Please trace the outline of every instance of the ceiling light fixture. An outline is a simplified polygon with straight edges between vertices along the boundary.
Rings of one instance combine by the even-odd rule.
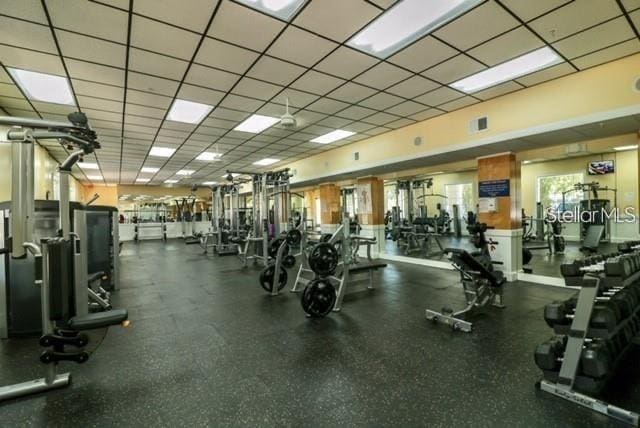
[[[263,131],[272,126],[280,121],[280,119],[268,116],[254,114],[235,127],[233,131],[238,131],[252,133],[259,133]]]
[[[483,1],[484,0],[430,0],[427,6],[424,0],[403,0],[398,2],[348,41],[347,45],[383,59],[398,51],[414,41],[444,25]]]
[[[169,184],[174,184],[179,182],[179,180],[175,179],[168,179],[164,181],[164,183]],[[172,197],[170,196],[165,196],[168,197]]]
[[[280,159],[269,158],[265,158],[259,161],[253,162],[253,165],[262,166],[268,166],[276,163],[280,161]]]
[[[87,177],[88,179],[93,181],[98,180],[103,180],[103,177],[100,175],[87,175]]]
[[[562,58],[554,51],[548,47],[544,47],[480,72],[455,82],[450,85],[454,88],[467,93],[472,93],[534,72],[555,64],[562,62]]]
[[[322,144],[327,144],[349,137],[356,134],[355,132],[342,130],[336,130],[313,139],[310,142]]]
[[[88,170],[98,170],[99,168],[98,164],[97,163],[83,162],[78,162],[77,164],[81,169]]]
[[[171,157],[174,153],[177,150],[173,148],[162,147],[158,147],[154,146],[155,147],[152,147],[149,153],[150,156],[163,157]]]
[[[293,16],[306,1],[307,0],[237,0],[240,2],[250,7],[264,12],[270,15],[289,21]]]
[[[213,185],[215,185],[218,183],[215,181],[206,181],[201,184],[207,186]]]
[[[157,173],[159,170],[159,168],[151,167],[142,167],[140,171],[142,172],[140,173]]]
[[[195,124],[199,123],[210,113],[213,108],[213,106],[185,100],[175,99],[168,113],[167,120],[186,123]]]
[[[147,183],[151,180],[148,178],[138,178],[137,177],[136,182],[143,183]]]
[[[638,145],[624,145],[626,146],[621,146],[613,147],[613,149],[617,151],[621,151],[634,150],[638,148]]]
[[[24,91],[28,98],[33,100],[66,105],[75,105],[74,98],[68,80],[64,77],[12,68],[8,68],[9,72],[23,91]]]
[[[180,170],[176,172],[176,175],[186,176],[191,175],[196,171],[194,170]]]
[[[221,154],[212,152],[203,152],[195,158],[198,160],[203,161],[216,161],[220,160],[221,156]]]

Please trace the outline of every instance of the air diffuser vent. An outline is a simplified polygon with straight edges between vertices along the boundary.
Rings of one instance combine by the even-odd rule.
[[[469,128],[469,132],[471,133],[475,133],[484,131],[488,129],[488,117],[484,116],[486,117],[481,117],[470,121]]]
[[[359,160],[359,152],[354,152],[354,160],[357,161]]]

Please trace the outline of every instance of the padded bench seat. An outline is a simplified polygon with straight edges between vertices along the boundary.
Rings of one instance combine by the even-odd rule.
[[[475,252],[471,254],[464,249],[454,248],[447,248],[444,254],[451,254],[453,262],[460,267],[466,272],[473,272],[490,282],[492,287],[499,287],[503,285],[506,280],[505,280],[503,272],[495,270],[490,271],[474,257]]]
[[[73,317],[69,321],[69,327],[74,330],[81,331],[107,327],[119,324],[128,319],[128,311],[125,309],[114,309],[114,310],[92,313],[85,315]]]

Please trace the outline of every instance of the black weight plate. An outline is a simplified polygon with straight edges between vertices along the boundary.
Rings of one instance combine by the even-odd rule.
[[[260,284],[265,291],[271,293],[273,289],[273,285],[275,281],[275,265],[271,264],[261,271],[259,278]],[[280,282],[278,287],[278,291],[282,290],[286,285],[288,277],[287,276],[287,271],[281,267],[280,276]]]
[[[300,230],[296,229],[291,229],[293,230],[288,231],[285,239],[289,245],[297,245],[301,242],[302,238],[302,234]]]
[[[286,268],[292,268],[296,263],[296,258],[292,255],[288,255],[286,256],[285,256],[282,262],[282,265]]]
[[[332,234],[323,234],[320,239],[321,242],[329,242],[332,237]]]
[[[329,243],[321,242],[313,247],[308,257],[309,265],[313,272],[319,275],[330,275],[334,273],[337,267],[339,259],[339,253],[333,245]]]
[[[316,279],[309,283],[305,288],[301,297],[301,303],[305,313],[314,318],[322,318],[329,314],[332,310],[336,301],[336,291],[334,286],[328,281],[321,279]]]
[[[268,253],[270,257],[275,258],[277,257],[277,253],[280,246],[286,240],[283,238],[276,238],[270,242],[268,249]],[[286,249],[285,247],[284,255],[288,254],[289,250],[288,245]]]

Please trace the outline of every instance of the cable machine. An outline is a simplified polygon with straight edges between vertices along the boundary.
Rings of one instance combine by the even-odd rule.
[[[592,182],[590,183],[577,183],[570,189],[562,192],[562,209],[566,211],[566,199],[567,195],[581,192],[582,199],[580,200],[576,211],[577,217],[576,221],[580,224],[580,238],[584,249],[595,251],[600,242],[610,242],[611,230],[609,218],[604,214],[610,212],[612,208],[617,207],[617,189],[604,186],[602,188],[598,182]],[[600,198],[601,192],[608,192],[613,194],[613,206],[611,206],[611,199]]]

